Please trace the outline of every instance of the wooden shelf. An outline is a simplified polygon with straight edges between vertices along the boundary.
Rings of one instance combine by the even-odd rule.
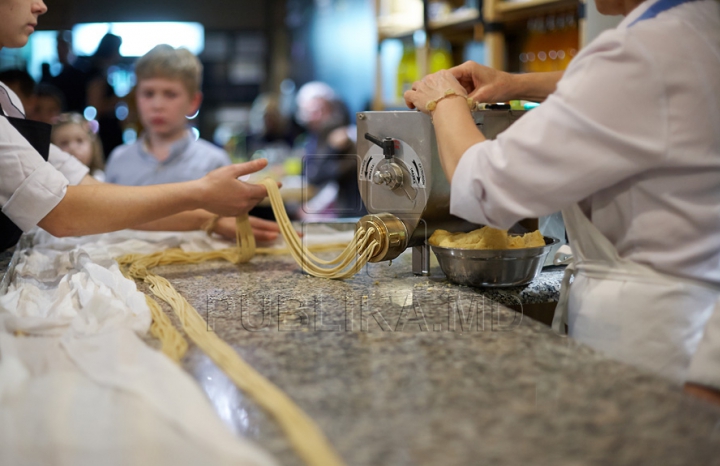
[[[440,19],[430,20],[428,26],[428,31],[436,31],[463,28],[470,28],[480,21],[481,19],[479,10],[474,8],[465,8],[456,11]]]
[[[386,39],[401,39],[410,37],[417,31],[422,29],[422,27],[409,27],[405,28],[378,29],[378,37],[380,42]]]
[[[400,38],[409,36],[418,30],[423,29],[422,18],[417,21],[407,21],[405,17],[401,15],[388,15],[386,16],[382,16],[377,19],[377,29],[380,40],[391,38]]]
[[[521,1],[501,1],[496,4],[495,8],[498,13],[503,14],[516,13],[541,9],[554,8],[565,8],[569,6],[577,5],[577,0],[523,0]]]
[[[417,31],[425,30],[428,34],[427,41],[431,34],[439,34],[451,44],[454,62],[462,60],[462,47],[470,41],[483,41],[485,45],[485,63],[491,67],[498,69],[505,69],[510,65],[507,58],[508,50],[508,37],[512,41],[526,25],[528,19],[577,9],[586,0],[483,0],[483,9],[463,7],[465,0],[448,0],[449,6],[455,10],[445,16],[430,20],[418,18],[417,8],[412,8],[403,14],[393,12],[392,14],[380,15],[377,19],[379,40],[410,37]],[[373,109],[393,108],[404,107],[404,102],[400,101],[391,102],[383,101],[381,85],[381,63],[378,55],[376,78],[377,87],[373,102]],[[429,41],[425,46],[417,49],[417,63],[422,75],[428,72],[430,56]],[[582,39],[583,21],[581,17],[578,22],[579,34]],[[375,0],[376,11],[381,11],[380,5],[385,0]],[[424,7],[428,8],[431,0],[423,0]],[[407,21],[410,16],[416,21]]]

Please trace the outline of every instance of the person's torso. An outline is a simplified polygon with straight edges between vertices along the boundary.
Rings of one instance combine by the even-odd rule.
[[[593,222],[616,247],[621,257],[649,265],[663,272],[720,283],[720,5],[714,1],[695,1],[672,9],[653,19],[642,21],[632,26],[630,33],[641,40],[657,65],[666,90],[666,102],[654,102],[647,108],[618,109],[632,112],[640,119],[645,112],[665,112],[667,156],[660,167],[621,182],[592,196],[590,214]]]
[[[25,119],[20,102],[14,102],[12,93],[9,93],[3,83],[0,89],[0,118],[5,119],[10,126],[20,135],[18,139],[24,139],[46,162],[49,156],[51,125],[44,123]],[[3,251],[17,244],[22,234],[21,228],[3,212],[0,212],[0,251]],[[7,175],[7,172],[2,174]]]
[[[203,140],[191,140],[176,154],[172,153],[168,159],[160,161],[146,152],[142,146],[142,140],[140,139],[134,143],[122,146],[118,148],[112,153],[105,171],[106,179],[110,183],[133,186],[139,186],[189,181],[198,179],[215,169],[230,163],[229,157],[223,150]]]

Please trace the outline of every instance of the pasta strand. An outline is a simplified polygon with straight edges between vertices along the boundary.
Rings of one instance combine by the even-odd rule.
[[[179,319],[183,329],[193,342],[215,362],[235,384],[274,417],[287,436],[292,446],[305,463],[311,466],[324,466],[343,465],[343,461],[335,452],[325,436],[309,416],[296,406],[288,396],[245,362],[234,349],[216,335],[197,311],[166,279],[149,271],[155,266],[184,263],[191,264],[220,258],[235,264],[246,263],[257,253],[266,254],[290,253],[305,272],[317,277],[336,279],[351,277],[362,269],[380,246],[377,240],[373,239],[374,227],[366,230],[359,225],[351,242],[346,245],[331,244],[312,247],[304,246],[288,217],[277,185],[273,180],[267,179],[261,182],[266,188],[282,235],[288,247],[284,250],[257,247],[247,214],[236,218],[236,247],[207,252],[187,252],[177,248],[151,254],[127,254],[116,259],[128,276],[147,282],[153,294],[169,304]],[[174,327],[157,302],[146,296],[153,318],[151,333],[161,341],[163,353],[175,361],[180,361],[187,349],[187,343]],[[344,250],[334,259],[326,260],[314,255],[312,251],[323,251],[338,248],[344,246]],[[207,226],[210,231],[217,221],[214,217]]]

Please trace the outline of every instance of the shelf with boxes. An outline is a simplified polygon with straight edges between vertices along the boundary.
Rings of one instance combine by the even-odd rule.
[[[429,31],[444,31],[452,29],[468,29],[479,23],[481,18],[481,12],[475,1],[469,2],[465,1],[459,2],[433,1],[426,2],[428,11],[427,18],[427,27]]]
[[[535,13],[530,18],[505,23],[505,28],[503,32],[505,47],[503,69],[513,72],[540,72],[565,70],[573,57],[577,54],[580,47],[580,37],[577,13],[575,9],[559,9],[541,13]]]
[[[549,71],[563,69],[580,47],[582,34],[582,0],[376,0],[379,49],[387,38],[403,40],[402,56],[398,65],[398,77],[394,92],[383,92],[383,73],[387,72],[378,53],[376,88],[373,108],[377,110],[402,106],[402,92],[414,82],[429,73],[461,63],[467,58],[465,52],[468,44],[483,43],[482,63],[495,68],[511,71]]]
[[[483,21],[485,25],[486,64],[494,68],[515,72],[550,71],[563,70],[580,47],[582,40],[584,21],[584,2],[579,0],[520,0],[510,1],[486,0],[483,12]]]
[[[402,42],[397,64],[397,76],[390,85],[388,79],[383,80],[383,73],[389,73],[387,62],[384,67],[379,50],[376,71],[377,75],[375,96],[373,102],[373,109],[403,108],[402,94],[415,81],[430,73],[450,67],[462,61],[464,45],[472,41],[481,41],[483,37],[481,11],[476,0],[457,0],[447,1],[425,0],[376,0],[379,49],[382,49],[384,40],[393,39]],[[383,97],[383,81],[387,89]]]

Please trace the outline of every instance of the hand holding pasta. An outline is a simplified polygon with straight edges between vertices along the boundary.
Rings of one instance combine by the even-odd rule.
[[[200,207],[221,216],[230,217],[245,215],[258,203],[267,196],[267,191],[264,185],[247,183],[238,180],[239,177],[256,172],[267,166],[267,160],[259,159],[244,163],[231,165],[216,169],[209,173],[204,177],[196,181],[201,187],[201,195],[198,201]]]

